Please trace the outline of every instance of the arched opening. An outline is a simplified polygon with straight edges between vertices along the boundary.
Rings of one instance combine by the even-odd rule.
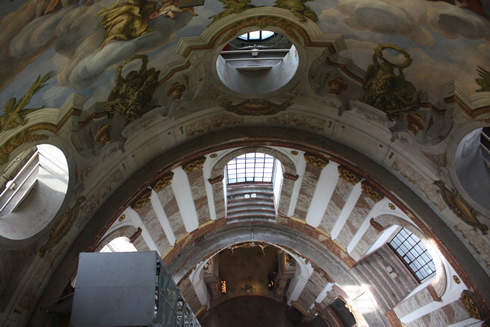
[[[54,146],[47,144],[41,144],[24,151],[17,156],[6,167],[2,175],[2,191],[0,197],[0,235],[8,239],[19,240],[28,238],[36,234],[49,224],[61,206],[68,187],[68,164],[62,151]]]
[[[223,49],[217,59],[216,63],[216,67],[218,75],[221,80],[226,86],[235,91],[241,93],[258,95],[268,93],[277,90],[289,82],[297,71],[299,60],[297,50],[288,39],[280,34],[269,31],[251,30],[230,41]]]
[[[280,191],[281,175],[277,173],[280,162],[272,156],[264,153],[254,152],[240,155],[228,162],[225,168],[226,186],[227,218],[232,222],[256,220],[271,221],[275,221],[276,209],[276,200]]]

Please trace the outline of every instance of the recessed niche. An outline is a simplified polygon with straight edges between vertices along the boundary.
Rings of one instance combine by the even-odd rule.
[[[288,39],[280,34],[267,31],[250,31],[233,40],[225,46],[218,57],[216,64],[217,72],[219,77],[224,84],[231,89],[239,93],[259,95],[268,93],[277,90],[289,82],[296,73],[299,61],[297,50]],[[258,33],[268,37],[249,37]]]

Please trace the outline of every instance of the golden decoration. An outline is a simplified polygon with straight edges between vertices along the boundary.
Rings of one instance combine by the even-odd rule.
[[[382,200],[384,196],[379,193],[372,185],[367,182],[363,181],[361,185],[362,191],[364,194],[376,203]]]
[[[182,98],[183,94],[186,89],[186,86],[183,84],[179,82],[177,82],[173,84],[172,85],[167,92],[167,96],[168,96],[174,101],[180,100]]]
[[[158,180],[155,184],[152,185],[152,188],[155,192],[159,192],[171,184],[174,174],[175,173],[171,172],[170,173],[166,175],[162,178]]]
[[[291,150],[291,154],[295,156],[298,155],[298,151],[293,150],[292,152]]]
[[[25,143],[27,143],[42,140],[50,138],[45,135],[38,134],[34,134],[30,131],[24,131],[18,134],[17,134],[8,140],[4,145],[0,147],[0,166],[8,162],[11,153],[18,147]]]
[[[330,88],[329,93],[331,94],[340,95],[342,92],[348,88],[347,84],[345,82],[342,77],[335,77],[328,80],[327,83]]]
[[[192,172],[196,171],[202,168],[206,160],[206,157],[202,156],[204,157],[200,157],[188,163],[187,163],[182,167],[184,171],[188,174]]]
[[[124,213],[119,219],[119,222],[121,222],[125,220],[126,216]]]
[[[407,115],[408,129],[412,134],[416,135],[419,130],[425,130],[426,128],[425,119],[423,115],[419,113],[413,113]]]
[[[470,316],[471,317],[478,320],[481,320],[481,316],[479,310],[474,301],[470,296],[468,291],[463,291],[460,297],[460,301],[464,304],[466,310]]]
[[[213,158],[217,158],[218,155],[215,153],[214,153],[210,155],[210,158],[215,159]]]
[[[306,163],[321,169],[325,168],[328,164],[329,161],[328,160],[309,153],[305,153],[304,156]]]
[[[105,145],[106,144],[111,140],[111,136],[112,126],[108,125],[101,125],[97,130],[94,140],[97,142],[99,142]]]
[[[395,210],[396,208],[394,204],[390,203],[388,205],[391,210]]]
[[[130,206],[137,212],[139,212],[151,199],[152,190],[147,190],[147,191],[143,193],[139,199],[133,204]]]
[[[340,177],[353,185],[355,185],[360,182],[360,177],[356,174],[354,173],[350,170],[343,166],[338,166],[338,172]]]
[[[277,104],[264,99],[249,99],[235,105],[229,99],[225,99],[221,102],[221,106],[229,111],[239,115],[272,115],[285,110],[293,104],[288,98],[284,98],[281,104]]]
[[[458,276],[454,275],[453,276],[453,280],[454,280],[456,284],[460,284],[461,282],[461,281]]]
[[[269,26],[273,26],[277,27],[281,29],[292,39],[299,43],[300,41],[296,35],[293,30],[293,25],[288,21],[284,19],[270,16],[256,16],[241,21],[232,25],[230,30],[224,39],[226,40],[234,38],[242,30],[249,27],[255,26],[260,29],[264,29]]]
[[[436,181],[433,183],[441,189],[437,191],[442,195],[444,201],[455,214],[460,218],[467,224],[472,226],[476,229],[480,229],[484,235],[488,234],[488,226],[480,222],[477,217],[479,214],[475,209],[471,207],[461,195],[460,193],[454,190],[452,191],[448,189],[443,181]]]

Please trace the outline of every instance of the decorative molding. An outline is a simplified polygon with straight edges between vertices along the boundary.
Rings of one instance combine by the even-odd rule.
[[[463,304],[470,317],[478,320],[482,320],[482,315],[481,317],[480,311],[473,298],[468,290],[466,290],[462,292],[460,296],[460,300]]]
[[[124,221],[126,217],[126,214],[123,214],[123,216],[122,214],[118,220],[120,222]]]
[[[313,270],[319,274],[329,283],[333,283],[335,282],[329,274],[318,266],[314,265],[313,268]]]
[[[295,150],[292,150],[290,153],[295,156],[297,156],[299,152]]]
[[[335,77],[328,80],[327,83],[330,89],[329,88],[329,93],[332,94],[339,95],[348,88],[348,87],[343,78],[341,77]]]
[[[184,171],[188,174],[203,168],[203,166],[206,160],[206,157],[202,156],[202,157],[197,158],[194,160],[183,165],[182,167]]]
[[[376,203],[382,200],[384,196],[377,191],[371,184],[366,181],[364,181],[361,183],[362,193],[365,195]]]
[[[437,302],[442,302],[442,300],[438,295],[433,285],[431,284],[430,283],[427,287],[427,289],[433,300]]]
[[[221,176],[218,176],[214,178],[209,178],[208,181],[210,184],[215,184],[222,181],[224,179],[224,175],[219,175]]]
[[[314,166],[321,169],[325,168],[328,164],[329,163],[328,159],[320,157],[310,153],[305,153],[304,156],[304,158],[307,164]]]
[[[211,160],[212,159],[217,158],[218,154],[214,153],[210,155]]]
[[[385,227],[383,226],[379,223],[374,220],[374,218],[371,218],[370,221],[371,226],[373,226],[377,231],[381,232],[385,230]]]
[[[152,190],[147,190],[130,206],[137,212],[139,212],[151,199]]]
[[[454,275],[453,274],[453,279],[456,284],[460,284],[461,282],[461,281],[458,276]]]
[[[25,143],[28,143],[47,139],[50,138],[46,135],[38,134],[32,134],[32,132],[28,130],[25,130],[9,139],[5,144],[0,147],[0,166],[8,162],[10,158],[10,154],[17,148]]]
[[[396,208],[394,204],[390,203],[389,202],[388,206],[391,210],[395,210]]]
[[[137,231],[131,236],[129,240],[130,240],[130,243],[134,243],[138,237],[142,234],[142,228],[140,227],[138,227]]]
[[[69,231],[73,225],[77,218],[79,213],[81,204],[87,199],[83,196],[78,198],[76,203],[71,209],[67,208],[62,216],[60,222],[57,226],[50,230],[48,235],[48,239],[44,245],[40,247],[39,253],[40,257],[44,257],[47,251],[58,244],[62,239]]]
[[[481,230],[484,235],[488,234],[488,226],[480,222],[477,217],[479,214],[476,210],[469,205],[466,200],[462,197],[460,193],[454,190],[449,190],[446,186],[444,182],[439,180],[433,183],[441,189],[437,191],[442,195],[444,201],[455,214],[460,218],[467,224]]]
[[[174,173],[172,172],[170,172],[154,183],[151,187],[154,191],[158,193],[159,192],[171,184],[173,179]]]
[[[338,169],[339,177],[345,180],[353,185],[355,185],[361,181],[361,180],[360,176],[356,174],[347,168],[343,166],[338,166]]]
[[[287,20],[286,19],[270,16],[257,16],[255,17],[247,18],[228,27],[226,30],[229,33],[223,38],[226,40],[231,39],[237,35],[240,31],[244,29],[252,26],[256,26],[263,29],[269,26],[277,27],[281,29],[292,39],[299,43],[301,43],[293,29],[296,26]]]
[[[103,124],[98,127],[96,134],[94,138],[95,141],[98,142],[102,143],[104,145],[110,142],[111,138],[111,136],[112,126],[110,125]]]
[[[284,178],[289,180],[296,181],[299,177],[298,175],[294,175],[284,172],[283,175]]]
[[[236,114],[241,115],[272,115],[284,110],[293,104],[289,98],[283,98],[282,103],[276,104],[267,100],[263,99],[249,99],[242,102],[238,104],[234,105],[231,100],[227,99],[223,99],[221,102],[221,106],[227,110]]]

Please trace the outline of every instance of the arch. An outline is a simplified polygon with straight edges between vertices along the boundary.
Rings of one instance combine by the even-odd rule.
[[[438,296],[442,297],[446,291],[447,281],[451,279],[447,274],[446,270],[442,261],[440,252],[434,245],[431,239],[427,236],[415,226],[406,220],[396,216],[387,214],[383,214],[373,219],[385,228],[393,225],[397,225],[407,229],[420,239],[424,244],[432,257],[436,268],[435,278],[427,278],[432,281],[429,284],[433,286]],[[421,283],[425,285],[427,283]]]
[[[482,295],[490,294],[490,286],[487,282],[488,278],[469,251],[434,211],[406,184],[375,161],[343,144],[311,132],[294,128],[254,126],[254,136],[250,137],[250,127],[234,127],[206,133],[206,140],[195,138],[181,144],[180,148],[172,148],[154,158],[125,180],[121,187],[115,190],[96,210],[72,245],[47,284],[47,288],[50,292],[41,296],[39,303],[49,303],[56,300],[66,286],[66,271],[73,271],[78,253],[90,247],[93,241],[93,234],[112,224],[125,209],[126,205],[135,199],[138,193],[134,191],[150,185],[153,177],[182,161],[184,156],[188,160],[221,150],[244,146],[248,147],[279,146],[305,151],[314,151],[325,155],[334,160],[350,167],[355,163],[359,164],[355,171],[361,171],[388,194],[390,189],[397,191],[397,195],[390,195],[391,199],[398,207],[403,208],[425,233],[437,235],[434,242],[444,242],[441,250],[455,268],[459,276]],[[311,259],[328,272],[341,285],[348,282],[355,285],[353,278],[342,264],[328,254],[318,240],[304,241],[310,237],[296,230],[285,233],[282,226],[271,225],[263,231],[258,230],[255,226],[237,226],[235,230],[241,228],[242,233],[234,241],[250,241],[250,229],[256,230],[256,240],[264,239],[276,243],[288,245],[302,253],[311,253]],[[219,238],[230,232],[229,226],[221,233],[211,232],[201,241],[185,242],[188,246],[179,251],[180,256],[168,262],[172,273],[188,271],[210,251],[226,245],[228,238]],[[207,247],[206,253],[201,251],[201,245],[208,242],[214,242]],[[339,271],[331,273],[332,268]],[[284,242],[285,237],[289,242]]]
[[[130,225],[126,225],[119,228],[113,231],[107,235],[102,239],[94,250],[93,252],[98,252],[112,241],[120,237],[125,237],[129,239],[136,233],[138,232],[138,228],[134,226]],[[144,249],[139,248],[135,246],[138,251],[144,251]]]

